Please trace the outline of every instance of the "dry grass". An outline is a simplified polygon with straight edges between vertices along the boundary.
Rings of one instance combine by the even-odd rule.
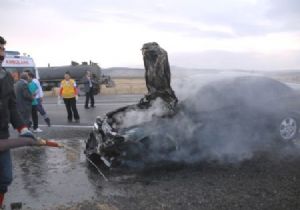
[[[121,78],[117,78],[112,80],[115,82],[115,87],[110,88],[106,88],[105,85],[102,85],[101,88],[101,93],[99,94],[108,95],[127,94],[145,94],[147,91],[144,78]],[[59,88],[55,88],[51,91],[45,91],[45,95],[48,96],[57,96]]]
[[[103,84],[101,87],[101,94],[105,95],[120,94],[143,94],[147,92],[147,91],[144,78],[128,78],[124,79],[120,78],[115,78],[117,79],[113,79],[115,83],[115,87],[111,88],[106,88]]]
[[[104,84],[101,87],[101,94],[106,95],[128,94],[145,94],[147,91],[146,87],[145,80],[144,78],[114,78],[113,80],[115,83],[115,87],[110,88],[106,88]],[[265,75],[267,76],[280,81],[282,82],[286,82],[299,83],[300,85],[300,75],[288,74],[276,74],[272,75]],[[57,96],[58,90],[56,87],[53,91],[49,91],[45,92],[45,95],[52,96]]]
[[[293,76],[289,75],[276,75],[272,76],[269,76],[272,78],[279,81],[284,82],[295,83],[300,84],[300,75]]]

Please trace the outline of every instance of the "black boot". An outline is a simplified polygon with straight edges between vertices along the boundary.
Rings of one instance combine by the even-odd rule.
[[[48,126],[49,128],[51,126],[50,119],[48,118],[46,118],[44,119],[46,123]]]

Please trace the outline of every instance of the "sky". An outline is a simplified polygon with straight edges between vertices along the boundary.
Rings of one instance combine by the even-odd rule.
[[[11,50],[17,50],[28,54],[33,58],[38,66],[48,66],[69,65],[72,61],[81,62],[90,60],[97,63],[104,68],[121,66],[128,67],[143,67],[143,61],[140,49],[144,43],[155,41],[168,52],[170,65],[191,68],[226,69],[269,70],[300,69],[300,0],[294,0],[150,0],[29,0],[1,0],[0,13],[0,20],[1,34],[7,41],[6,49]]]

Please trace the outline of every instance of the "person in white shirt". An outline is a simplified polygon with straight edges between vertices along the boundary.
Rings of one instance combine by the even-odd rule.
[[[36,98],[38,103],[37,106],[37,110],[44,119],[44,120],[48,126],[49,128],[51,125],[50,119],[42,104],[43,100],[44,93],[43,92],[42,88],[38,79],[37,80],[34,74],[34,77],[32,81],[37,85],[38,89],[37,93],[35,97]],[[25,70],[25,72],[32,72],[29,70]]]

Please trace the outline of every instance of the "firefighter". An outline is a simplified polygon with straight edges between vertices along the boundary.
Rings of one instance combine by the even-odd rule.
[[[5,57],[5,50],[4,45],[5,47],[6,42],[4,38],[0,36],[0,140],[9,138],[9,123],[11,123],[15,129],[19,131],[21,137],[27,137],[35,139],[35,137],[28,129],[25,124],[21,119],[17,110],[16,103],[16,98],[14,90],[14,82],[13,78],[10,73],[9,73],[2,67],[2,63]],[[12,165],[10,152],[9,150],[0,151],[0,210],[3,205],[4,195],[7,191],[8,186],[12,183]]]

